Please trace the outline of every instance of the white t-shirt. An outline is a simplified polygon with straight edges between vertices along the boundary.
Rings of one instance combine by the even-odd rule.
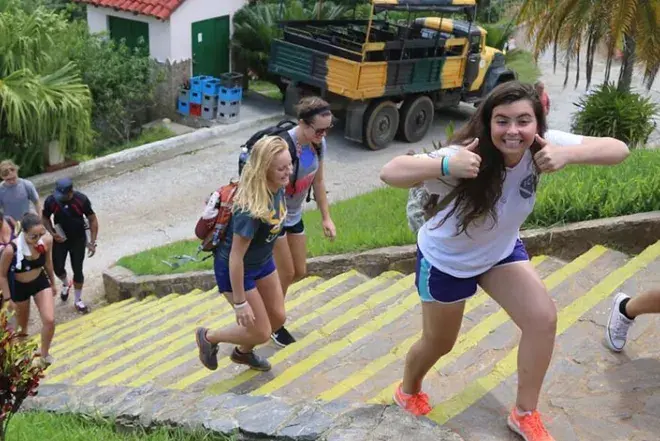
[[[426,222],[418,232],[418,245],[425,258],[437,269],[455,277],[464,278],[473,277],[484,273],[512,253],[522,225],[533,209],[536,196],[536,174],[531,152],[527,150],[522,159],[515,167],[507,168],[501,197],[497,203],[497,223],[489,216],[471,223],[466,232],[456,235],[458,228],[458,218],[454,215],[448,218],[442,226],[436,227],[454,205],[453,200],[448,206]],[[433,180],[425,181],[424,185],[429,193],[439,195],[440,201],[456,185],[457,180],[450,177],[444,177]],[[544,137],[550,143],[561,146],[582,144],[582,136],[555,130],[548,130]],[[451,155],[458,151],[459,146],[449,146],[427,154],[432,157]]]

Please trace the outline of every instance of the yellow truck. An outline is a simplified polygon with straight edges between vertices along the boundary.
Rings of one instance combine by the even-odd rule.
[[[283,37],[272,43],[268,70],[278,75],[288,84],[284,102],[286,112],[292,114],[296,102],[304,95],[320,95],[330,102],[336,114],[344,120],[344,137],[362,143],[374,150],[386,148],[396,136],[407,142],[417,142],[423,138],[432,124],[435,110],[455,106],[462,102],[478,104],[497,84],[516,79],[515,73],[506,67],[503,52],[486,45],[486,31],[474,23],[476,8],[475,0],[369,0],[371,7],[370,17],[366,20],[355,19],[287,21],[282,23]],[[381,11],[406,11],[410,14],[442,13],[438,16],[410,18],[403,25],[374,17]]]

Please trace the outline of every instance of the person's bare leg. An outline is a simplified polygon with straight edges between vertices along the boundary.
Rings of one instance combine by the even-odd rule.
[[[422,302],[423,323],[422,336],[410,349],[406,357],[402,387],[402,391],[407,394],[415,394],[421,391],[424,377],[440,358],[451,351],[460,330],[465,305],[465,301],[449,304],[444,304],[436,302]]]
[[[644,314],[660,313],[660,289],[657,289],[648,291],[632,298],[625,304],[625,311],[627,316],[632,319]]]
[[[44,359],[49,355],[49,351],[55,331],[54,306],[54,302],[52,290],[49,288],[39,292],[35,297],[35,303],[38,309],[42,323],[41,338],[41,355]]]
[[[302,234],[287,234],[287,239],[292,258],[294,269],[294,275],[292,283],[294,283],[304,278],[307,273],[306,265],[307,255],[307,251],[306,244],[307,240],[306,236],[303,232]]]
[[[290,284],[294,282],[295,272],[294,263],[293,259],[287,238],[288,234],[287,235],[279,237],[276,241],[273,252],[273,255],[279,278],[283,294],[285,297]]]
[[[511,264],[494,267],[479,278],[479,284],[509,315],[522,332],[518,353],[518,388],[516,405],[520,411],[534,411],[537,407],[538,401],[544,378],[551,360],[554,347],[557,319],[556,306],[549,296],[543,283],[530,262],[517,262]]]

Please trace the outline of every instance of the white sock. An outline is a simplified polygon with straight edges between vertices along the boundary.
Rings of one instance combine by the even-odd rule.
[[[75,303],[77,303],[81,302],[82,289],[74,289],[75,297]]]
[[[68,286],[69,283],[68,276],[65,275],[64,278],[60,278],[60,279],[62,282],[64,286],[64,287]]]

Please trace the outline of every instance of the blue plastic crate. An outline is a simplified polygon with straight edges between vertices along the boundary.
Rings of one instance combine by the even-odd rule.
[[[218,95],[220,101],[224,101],[231,102],[240,101],[242,98],[242,91],[243,91],[242,87],[236,87],[232,88],[220,87]]]
[[[203,97],[202,92],[193,91],[191,90],[189,99],[190,103],[198,104],[202,104]]]
[[[220,81],[216,78],[211,78],[211,79],[204,81],[203,80],[202,91],[204,95],[208,95],[216,97],[218,95],[220,87]]]
[[[201,93],[203,91],[203,87],[205,82],[212,79],[214,77],[208,76],[197,76],[195,77],[191,77],[190,80],[190,88],[191,92],[197,92]]]
[[[189,102],[190,98],[190,90],[186,89],[180,89],[179,92],[178,100],[181,102]]]
[[[190,111],[189,102],[179,100],[178,103],[177,109],[179,114],[185,115],[189,115]]]

